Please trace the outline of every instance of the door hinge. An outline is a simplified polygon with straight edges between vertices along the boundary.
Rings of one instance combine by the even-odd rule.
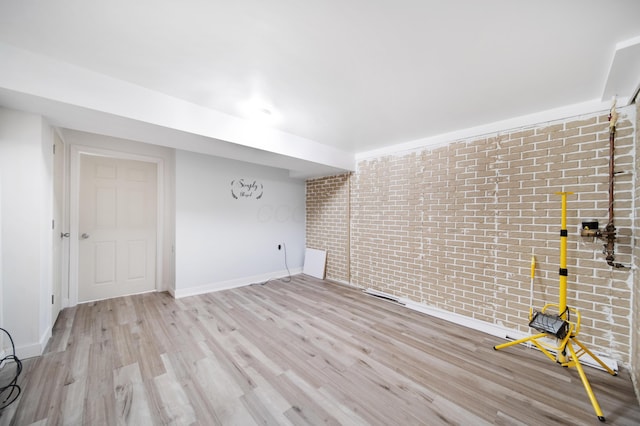
[[[52,219],[52,230],[56,229],[55,228],[55,221],[56,220]]]
[[[54,142],[53,147],[53,153],[55,156],[56,152],[56,145]]]
[[[53,306],[54,302],[54,296],[52,293],[51,298],[51,303]]]

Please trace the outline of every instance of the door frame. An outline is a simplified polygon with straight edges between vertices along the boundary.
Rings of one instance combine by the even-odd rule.
[[[70,150],[70,213],[69,218],[70,228],[70,250],[69,293],[69,306],[74,306],[78,304],[79,245],[79,219],[80,197],[80,169],[81,157],[85,155],[105,157],[126,160],[136,160],[156,164],[157,191],[156,220],[156,259],[155,290],[159,291],[162,287],[163,279],[163,268],[164,226],[164,159],[156,157],[123,152],[81,145],[71,145]]]
[[[68,294],[69,250],[68,239],[59,234],[66,232],[65,231],[68,227],[68,220],[67,199],[68,195],[67,186],[67,167],[68,163],[67,158],[67,143],[60,132],[58,128],[53,128],[52,135],[52,142],[56,148],[54,154],[52,168],[52,185],[53,183],[52,208],[53,218],[58,223],[53,227],[52,246],[52,287],[51,292],[52,296],[58,299],[57,303],[51,303],[51,326],[53,327],[61,310],[68,306]],[[56,176],[56,164],[57,160],[61,162],[60,176]],[[55,201],[58,196],[60,203],[57,207],[60,211],[56,212],[56,205]],[[55,254],[55,250],[59,250],[57,266],[55,263],[56,258]],[[57,288],[56,281],[59,280],[59,288]],[[59,309],[55,312],[56,304]]]

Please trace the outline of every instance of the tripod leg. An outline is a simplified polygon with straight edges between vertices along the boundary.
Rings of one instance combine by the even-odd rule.
[[[599,405],[584,371],[570,341],[567,347],[568,347],[575,364],[576,369],[577,369],[585,389],[591,402],[595,412],[598,418],[601,422],[605,422],[605,418],[601,409]]]
[[[585,346],[574,337],[572,339],[576,344],[580,346],[581,349],[597,362],[610,374],[617,377],[617,373],[611,369],[601,360],[594,354]]]
[[[541,333],[536,335],[530,336],[513,341],[507,342],[499,345],[493,346],[494,350],[499,350],[508,347],[516,345],[522,343],[530,341],[535,341],[535,339],[538,339],[546,336],[546,333]]]

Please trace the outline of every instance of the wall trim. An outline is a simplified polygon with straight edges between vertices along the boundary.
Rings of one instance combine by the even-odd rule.
[[[198,295],[241,287],[253,284],[262,283],[269,280],[273,280],[302,273],[302,267],[289,270],[291,271],[283,270],[257,275],[224,281],[215,282],[202,285],[172,290],[168,291],[173,297],[177,299],[185,297]]]

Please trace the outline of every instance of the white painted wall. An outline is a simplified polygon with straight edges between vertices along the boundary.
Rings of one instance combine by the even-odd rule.
[[[163,288],[171,291],[178,297],[246,284],[286,275],[284,250],[278,251],[277,244],[286,245],[288,266],[292,274],[300,272],[303,264],[305,233],[305,181],[290,178],[287,170],[273,168],[139,143],[87,133],[64,130],[62,135],[69,146],[80,145],[162,158],[165,165],[165,231]],[[18,356],[24,358],[41,354],[51,334],[52,242],[52,130],[41,116],[0,107],[0,218],[0,268],[1,321],[14,337]],[[230,182],[235,179],[255,180],[264,186],[263,198],[233,199]],[[176,241],[178,257],[174,260],[174,241]]]
[[[175,296],[179,297],[245,285],[287,275],[284,260],[284,250],[278,251],[277,244],[286,245],[288,267],[292,273],[300,272],[303,264],[305,237],[305,181],[290,178],[286,170],[267,167],[178,150],[176,154],[176,283]],[[255,197],[234,199],[231,190],[231,182],[240,179],[263,184],[263,195],[259,200]]]
[[[3,264],[2,247],[3,243],[2,238],[2,174],[2,169],[0,166],[0,328],[4,328],[3,311],[3,302],[4,298],[3,287]],[[3,359],[7,353],[5,349],[8,344],[8,339],[6,339],[4,332],[0,332],[0,359]],[[0,363],[0,368],[2,367],[2,363]]]
[[[51,333],[50,299],[51,289],[51,238],[52,198],[50,130],[41,116],[0,108],[0,159],[2,202],[0,206],[2,219],[2,308],[5,328],[13,335],[19,357],[29,357],[41,354]]]
[[[2,235],[2,169],[0,166],[0,299],[0,327],[4,329],[3,310],[3,302],[4,298],[3,289],[3,261],[2,248],[3,244]],[[3,355],[4,343],[4,333],[0,333],[0,359]]]

